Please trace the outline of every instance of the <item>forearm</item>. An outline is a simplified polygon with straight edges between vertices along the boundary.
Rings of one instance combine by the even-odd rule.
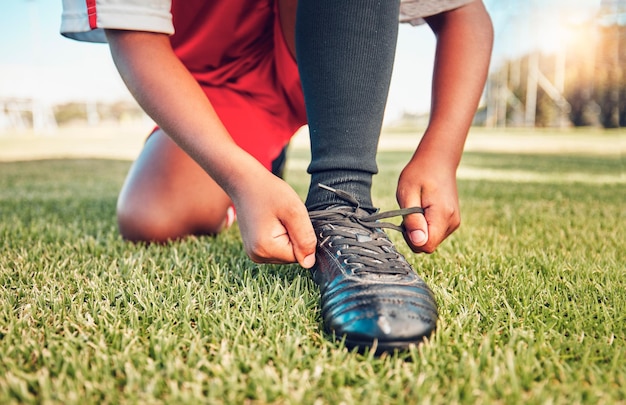
[[[122,78],[137,101],[151,118],[177,143],[213,177],[232,198],[243,175],[260,169],[260,164],[235,144],[215,112],[210,102],[196,81],[174,53],[166,35],[153,33],[111,30],[107,30],[107,37],[109,41],[113,58]]]
[[[431,113],[429,125],[420,145],[421,149],[428,150],[455,168],[460,161],[465,141],[480,99],[487,76],[493,40],[493,31],[490,19],[481,1],[477,0],[466,6],[426,19],[437,38],[437,44],[433,79]]]

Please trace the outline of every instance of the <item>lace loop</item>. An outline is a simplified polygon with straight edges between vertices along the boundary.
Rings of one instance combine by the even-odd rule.
[[[381,222],[382,219],[424,212],[421,207],[415,207],[375,213],[371,214],[360,208],[359,202],[351,195],[343,191],[319,184],[320,187],[332,192],[350,204],[350,206],[338,204],[322,210],[308,212],[313,223],[330,225],[321,230],[323,239],[330,238],[333,247],[337,248],[336,253],[340,256],[347,256],[345,262],[353,266],[354,274],[373,274],[404,275],[411,271],[410,266],[397,251],[382,229],[383,228],[404,232],[404,228],[389,222]]]

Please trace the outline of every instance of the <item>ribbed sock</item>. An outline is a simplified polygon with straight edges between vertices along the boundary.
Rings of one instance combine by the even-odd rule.
[[[394,59],[398,28],[399,0],[300,0],[298,6],[296,37],[297,58],[304,92],[310,133],[312,159],[307,171],[311,174],[311,182],[306,202],[308,209],[315,209],[332,204],[345,202],[334,194],[316,186],[320,183],[351,193],[365,209],[373,207],[371,195],[372,176],[377,173],[376,155]]]

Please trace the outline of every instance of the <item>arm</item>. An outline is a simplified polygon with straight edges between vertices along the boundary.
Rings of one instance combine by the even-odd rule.
[[[297,261],[305,267],[312,267],[316,240],[306,209],[297,195],[286,183],[272,175],[255,159],[235,144],[199,85],[173,52],[167,35],[136,31],[106,30],[114,61],[122,78],[140,105],[171,138],[196,161],[229,195],[237,209],[242,236],[247,252],[254,261],[280,263]]]
[[[467,5],[426,19],[437,38],[437,44],[434,70],[430,121],[425,133],[414,155],[401,174],[398,185],[397,198],[401,207],[422,206],[425,210],[425,215],[414,214],[406,217],[404,222],[408,244],[416,252],[432,253],[444,239],[457,229],[460,224],[460,218],[456,179],[456,171],[459,165],[465,141],[486,80],[493,41],[493,30],[490,18],[481,1],[477,0]]]

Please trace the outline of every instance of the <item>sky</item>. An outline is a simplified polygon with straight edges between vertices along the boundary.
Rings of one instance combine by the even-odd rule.
[[[0,97],[18,97],[33,98],[51,103],[70,101],[113,101],[131,98],[114,67],[107,45],[83,43],[64,38],[59,33],[62,0],[2,0],[0,7]],[[521,55],[533,49],[538,49],[548,52],[552,51],[562,44],[576,25],[592,17],[598,10],[601,0],[484,0],[493,21],[496,36],[492,61],[492,69],[504,59]],[[387,119],[395,119],[404,112],[421,113],[428,111],[430,102],[430,87],[435,46],[434,36],[426,25],[414,27],[407,24],[401,24],[395,64],[387,109]],[[625,0],[603,0],[622,4]]]

